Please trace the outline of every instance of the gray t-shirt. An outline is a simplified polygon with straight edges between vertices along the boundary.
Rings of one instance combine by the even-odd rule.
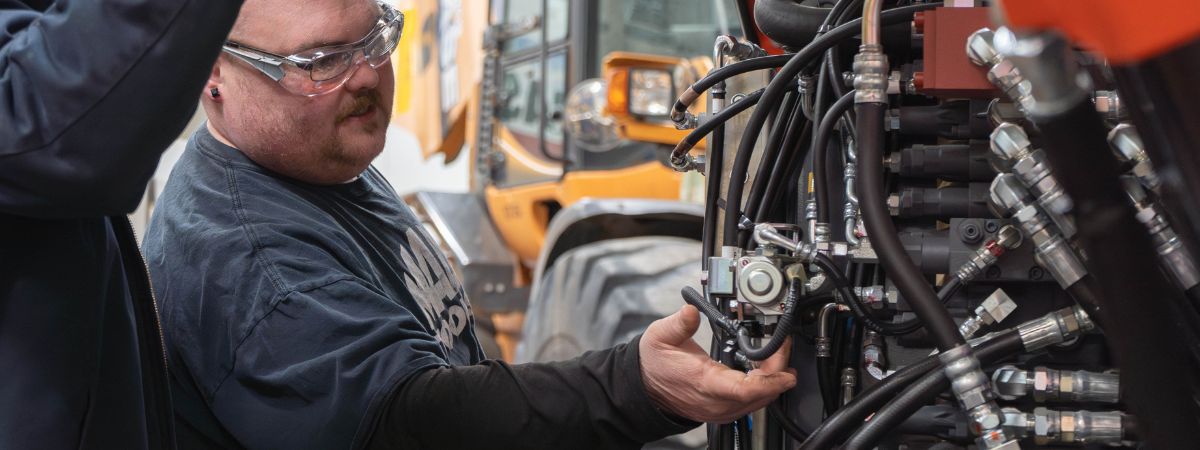
[[[181,448],[218,447],[335,449],[361,445],[374,425],[379,408],[395,388],[417,372],[434,366],[475,364],[485,358],[474,334],[470,305],[444,256],[383,177],[373,168],[345,185],[316,186],[285,178],[255,164],[237,150],[222,144],[203,126],[190,141],[160,197],[143,246],[160,306],[169,358]]]

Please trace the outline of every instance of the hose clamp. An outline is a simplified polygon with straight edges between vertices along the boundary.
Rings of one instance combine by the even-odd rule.
[[[855,56],[852,67],[855,73],[854,83],[855,91],[855,103],[874,103],[887,104],[888,74],[889,67],[887,58],[879,45],[863,45]]]

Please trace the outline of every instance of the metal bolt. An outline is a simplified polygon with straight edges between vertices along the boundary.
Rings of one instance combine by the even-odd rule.
[[[999,278],[1001,275],[1001,269],[996,266],[991,266],[986,270],[985,274],[985,278],[992,279]]]
[[[998,226],[996,222],[992,221],[986,221],[985,224],[985,231],[988,233],[994,233],[998,230]]]
[[[1044,276],[1044,271],[1040,266],[1035,266],[1030,269],[1028,275],[1029,275],[1029,279],[1034,280],[1041,280]]]
[[[979,242],[982,237],[979,227],[975,223],[967,221],[962,223],[959,228],[961,235],[961,239],[964,243],[973,244]]]

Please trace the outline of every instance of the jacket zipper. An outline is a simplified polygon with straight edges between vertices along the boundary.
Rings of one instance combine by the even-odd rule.
[[[136,319],[146,315],[142,303],[145,299],[149,299],[154,327],[153,331],[157,333],[158,348],[162,364],[158,375],[146,374],[143,380],[143,392],[148,402],[146,407],[148,432],[157,432],[161,442],[156,442],[148,436],[150,448],[176,449],[172,400],[170,396],[169,383],[168,361],[160,315],[147,264],[139,249],[132,221],[126,216],[121,217],[128,228],[117,230],[118,216],[112,216],[113,226],[122,255],[122,261],[125,271],[135,315],[135,327],[145,332],[152,331],[143,326],[145,319]],[[156,417],[159,425],[156,429],[149,428],[150,420]],[[142,279],[137,279],[135,261],[140,267]],[[153,381],[150,377],[161,380],[160,384]],[[142,336],[139,335],[139,341],[144,342]]]

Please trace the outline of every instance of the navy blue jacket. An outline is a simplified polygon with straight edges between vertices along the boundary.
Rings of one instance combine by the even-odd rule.
[[[277,175],[251,161],[238,150],[218,142],[205,127],[195,133],[173,171],[157,205],[143,245],[162,313],[171,368],[171,389],[176,402],[179,443],[182,448],[341,449],[362,448],[393,392],[413,375],[435,367],[471,365],[484,359],[474,333],[470,304],[451,267],[419,221],[374,168],[345,185],[315,186]]]
[[[239,0],[62,0],[57,2],[0,0],[0,449],[53,448],[113,449],[172,448],[173,440],[161,342],[149,286],[129,224],[122,216],[135,208],[164,148],[175,138],[192,115],[205,80],[241,5]]]

